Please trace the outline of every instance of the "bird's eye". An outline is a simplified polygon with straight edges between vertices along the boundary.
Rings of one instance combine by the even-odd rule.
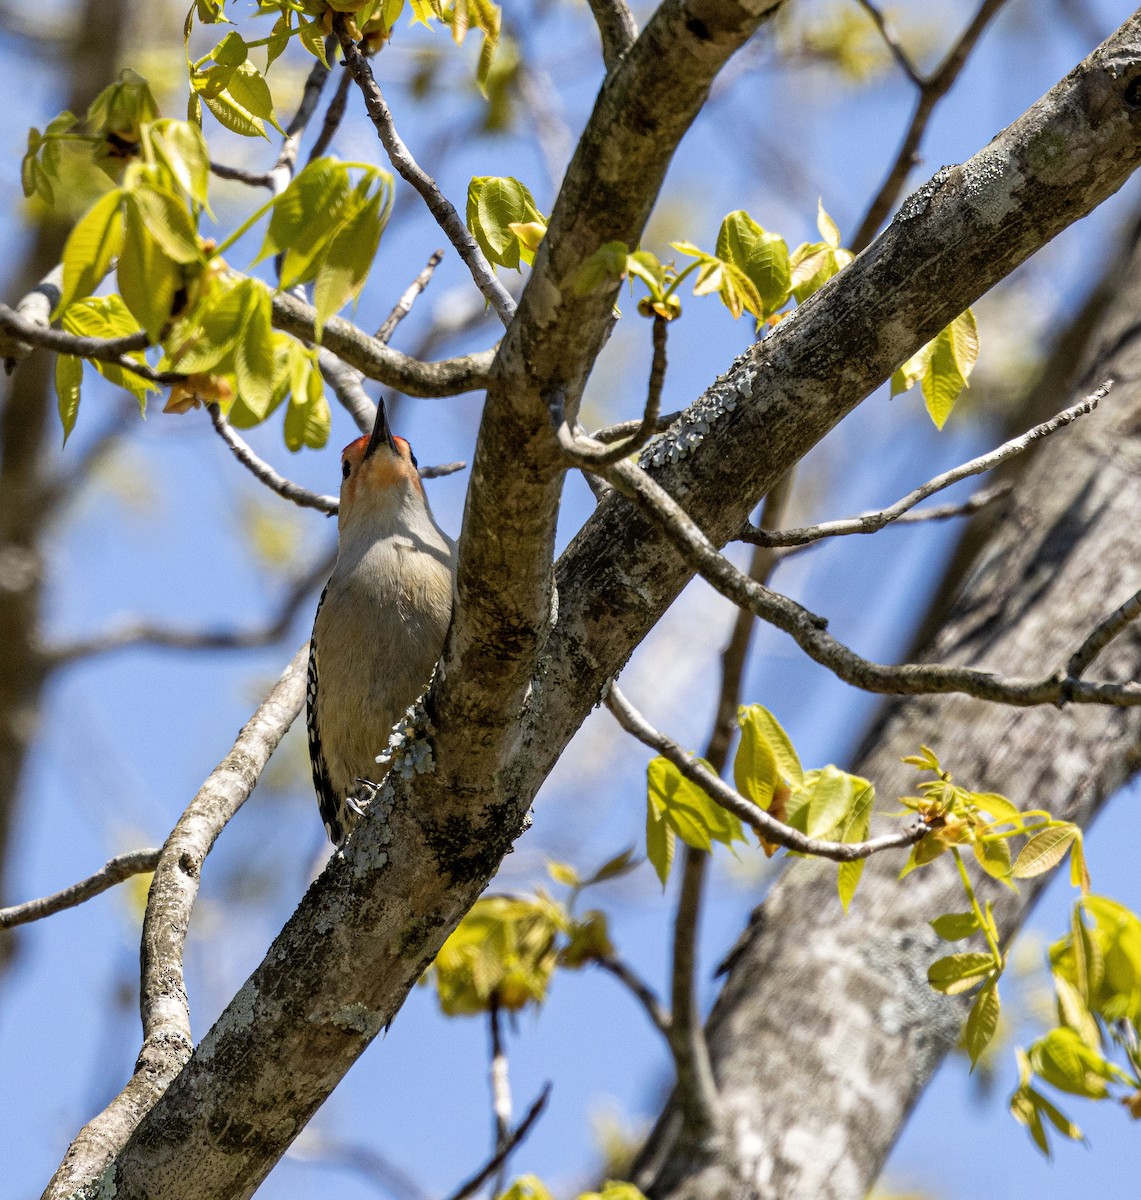
[[[350,476],[351,470],[351,462],[347,459],[342,462],[342,475],[345,480]]]

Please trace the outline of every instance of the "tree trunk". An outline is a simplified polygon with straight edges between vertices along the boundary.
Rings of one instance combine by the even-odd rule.
[[[941,951],[928,919],[962,907],[961,885],[947,857],[898,883],[899,858],[884,855],[871,860],[847,920],[841,914],[832,864],[805,861],[793,864],[755,915],[727,963],[729,975],[708,1024],[710,1048],[732,1135],[719,1158],[703,1161],[680,1149],[678,1112],[668,1106],[642,1154],[635,1179],[657,1200],[703,1200],[720,1196],[816,1200],[860,1200],[871,1186],[919,1094],[957,1038],[965,1004],[932,991],[925,970]],[[1141,508],[1141,243],[1135,242],[1118,293],[1091,345],[1090,365],[1075,385],[1070,404],[1106,377],[1117,383],[1100,410],[1045,446],[1016,492],[1010,511],[983,548],[925,658],[1019,673],[1030,663],[1066,660],[1095,622],[1141,586],[1135,521]],[[898,760],[927,742],[964,786],[1007,794],[1019,805],[1045,808],[1084,827],[1141,763],[1141,710],[1134,708],[1007,709],[957,697],[935,697],[890,704],[873,730],[854,770],[874,781],[884,801],[915,790],[916,773]],[[1097,675],[1120,680],[1141,678],[1141,632],[1135,626],[1104,651]],[[1025,880],[1016,896],[988,880],[983,892],[995,900],[1000,930],[1013,934],[1043,883]]]

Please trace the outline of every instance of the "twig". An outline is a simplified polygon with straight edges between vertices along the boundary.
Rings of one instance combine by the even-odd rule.
[[[638,35],[637,25],[625,0],[588,0],[599,31],[604,64],[608,73],[617,66],[633,44]]]
[[[610,444],[622,438],[628,437],[640,429],[643,423],[643,419],[639,418],[613,424],[602,428],[596,431],[591,435],[594,440],[606,444]],[[655,433],[659,433],[669,428],[683,414],[683,410],[677,410],[659,416],[656,424]]]
[[[614,956],[596,956],[593,961],[601,968],[623,983],[642,1006],[653,1025],[669,1040],[671,1017],[654,992],[633,970],[626,962]]]
[[[262,187],[273,190],[273,180],[270,172],[253,172],[211,160],[209,165],[211,173],[220,178],[231,181],[238,182],[253,187]]]
[[[431,479],[445,477],[457,473],[467,467],[466,461],[456,461],[451,463],[429,466],[419,469],[420,479]]]
[[[61,298],[63,274],[62,264],[57,264],[41,281],[18,301],[15,310],[15,315],[32,328],[45,329],[50,326],[52,313]],[[0,342],[0,356],[3,360],[6,373],[11,375],[17,363],[33,348],[27,343],[4,338]]]
[[[135,875],[153,871],[161,854],[158,849],[144,849],[126,853],[113,858],[92,875],[54,894],[5,908],[0,908],[0,929],[10,928],[47,917],[65,909],[74,907]]]
[[[838,862],[855,861],[889,849],[909,847],[928,831],[924,824],[862,842],[843,843],[811,838],[785,824],[738,793],[697,759],[692,757],[679,745],[653,727],[626,699],[613,682],[604,697],[604,702],[625,730],[674,764],[684,776],[703,790],[712,799],[752,828],[767,841],[797,852]]]
[[[302,137],[316,109],[329,76],[329,69],[318,59],[313,62],[306,80],[298,107],[288,126],[275,166],[270,172],[272,189],[279,193],[294,175]],[[331,48],[331,39],[326,38],[326,54]]]
[[[308,1126],[304,1129],[285,1154],[292,1161],[344,1168],[353,1171],[369,1182],[379,1187],[397,1200],[431,1200],[427,1192],[402,1169],[371,1148],[328,1136]]]
[[[401,295],[391,311],[375,334],[376,339],[381,342],[387,344],[401,321],[409,314],[414,303],[427,286],[444,255],[443,250],[436,250],[430,257],[426,265],[416,278]]]
[[[337,497],[318,494],[287,479],[281,475],[268,463],[261,459],[233,428],[222,413],[218,405],[211,402],[205,406],[214,428],[239,461],[262,483],[277,494],[301,507],[313,508],[330,515],[335,515],[339,507]]]
[[[347,70],[342,69],[334,95],[327,110],[321,129],[311,148],[308,161],[312,161],[324,155],[337,131],[343,118],[346,109],[348,92],[353,79]]]
[[[62,353],[114,364],[148,381],[164,386],[186,381],[187,375],[176,372],[157,372],[146,363],[130,357],[130,353],[145,350],[149,344],[145,332],[109,339],[75,335],[26,320],[5,305],[0,304],[0,330],[13,335],[21,342]]]
[[[1082,416],[1092,412],[1113,386],[1113,380],[1108,380],[1083,400],[994,450],[940,474],[914,490],[887,508],[852,518],[781,531],[768,531],[749,526],[740,536],[739,540],[766,547],[789,547],[805,545],[827,537],[874,533],[891,523],[902,519],[914,506],[930,496],[968,477],[989,471],[1025,451],[1036,442],[1069,425]],[[952,505],[940,510],[934,509],[911,515],[910,520],[931,520],[960,515],[975,510],[964,505]],[[996,498],[993,492],[984,503]]]
[[[100,1171],[122,1140],[154,1105],[190,1057],[193,1047],[183,967],[184,944],[199,886],[203,864],[218,835],[252,792],[268,759],[304,705],[308,645],[301,648],[238,736],[230,752],[212,772],[175,825],[161,851],[150,890],[143,925],[140,1004],[145,1038],[131,1078],[116,1098],[78,1133],[46,1191],[48,1195],[68,1194]]]
[[[495,274],[466,225],[434,181],[416,162],[397,132],[389,109],[367,61],[347,31],[344,14],[334,13],[333,27],[340,41],[347,65],[363,95],[368,113],[394,168],[421,195],[430,211],[468,268],[477,286],[495,310],[506,327],[515,313],[515,302]]]
[[[374,425],[377,407],[362,387],[362,374],[347,364],[325,347],[318,349],[318,363],[322,376],[332,389],[339,402],[351,415],[362,433],[367,433]]]
[[[636,452],[657,432],[660,418],[660,402],[667,366],[666,348],[668,333],[668,322],[656,314],[653,323],[653,355],[643,418],[629,437],[609,446],[591,443],[591,439],[572,432],[565,410],[565,398],[562,392],[554,392],[547,402],[556,436],[565,454],[580,467],[603,467],[614,463]]]
[[[312,592],[328,577],[333,565],[332,556],[325,556],[295,582],[281,602],[277,615],[264,628],[251,630],[181,630],[145,623],[135,624],[88,639],[46,648],[43,656],[49,669],[73,665],[78,662],[125,649],[144,647],[178,650],[238,650],[262,647],[276,643],[287,634],[295,618]]]
[[[897,63],[913,84],[920,89],[925,86],[925,82],[901,44],[882,11],[869,0],[857,0],[868,14]]]
[[[1018,707],[1075,702],[1127,706],[1141,706],[1141,684],[1069,679],[1063,669],[1039,679],[1002,676],[978,669],[940,664],[883,665],[862,658],[826,632],[827,621],[790,599],[751,580],[718,552],[688,515],[648,474],[633,464],[625,461],[600,469],[600,474],[660,527],[686,562],[724,596],[789,634],[808,655],[849,684],[871,692],[894,695],[961,694]]]
[[[894,206],[910,172],[917,160],[917,152],[935,107],[952,87],[980,36],[1001,7],[1005,0],[983,0],[970,23],[935,72],[924,79],[916,81],[919,91],[916,108],[895,160],[855,234],[851,248],[858,254],[872,241],[887,215]]]
[[[466,1200],[477,1192],[497,1172],[504,1168],[511,1154],[526,1137],[546,1106],[552,1086],[548,1083],[543,1088],[540,1094],[518,1126],[507,1135],[503,1145],[479,1172],[466,1181],[446,1199],[448,1200]]]
[[[1070,679],[1078,679],[1108,645],[1141,615],[1141,589],[1117,609],[1097,625],[1070,659],[1067,665],[1067,674]]]
[[[508,1060],[503,1043],[498,1002],[493,994],[488,1010],[491,1054],[489,1074],[495,1130],[495,1156],[500,1156],[500,1166],[495,1189],[497,1195],[503,1190],[506,1159],[504,1151],[509,1139],[512,1107]]]

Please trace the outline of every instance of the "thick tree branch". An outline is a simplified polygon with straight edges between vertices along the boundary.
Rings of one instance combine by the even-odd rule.
[[[296,655],[239,735],[232,749],[207,779],[169,835],[156,865],[143,925],[141,996],[144,1041],[132,1078],[111,1104],[80,1131],[45,1192],[43,1200],[64,1200],[98,1172],[182,1068],[193,1048],[183,969],[183,948],[205,860],[219,834],[252,792],[268,759],[303,706],[308,650],[307,644]]]
[[[431,213],[468,268],[477,286],[505,325],[509,324],[515,312],[515,302],[495,274],[463,220],[432,179],[416,162],[397,132],[391,114],[367,61],[346,29],[344,16],[338,13],[334,17],[333,25],[345,56],[346,68],[353,75],[364,98],[368,114],[395,170],[421,195]]]
[[[158,849],[146,849],[125,853],[110,860],[94,874],[52,895],[0,909],[0,930],[45,918],[65,909],[74,907],[135,875],[153,871],[161,854]]]
[[[802,546],[827,537],[874,533],[900,519],[924,499],[968,477],[989,471],[1021,453],[1037,442],[1094,410],[1112,387],[1112,380],[1104,383],[1080,402],[992,451],[940,474],[886,508],[853,518],[822,523],[813,526],[777,531],[771,531],[748,526],[738,540],[770,548]],[[937,515],[913,514],[911,519],[941,519],[945,516],[960,515],[964,506],[953,506]]]
[[[105,1173],[102,1184],[126,1200],[162,1193],[166,1200],[246,1197],[399,1005],[524,826],[527,807],[541,782],[613,675],[692,574],[656,528],[617,494],[605,499],[558,563],[558,616],[550,606],[549,558],[559,467],[543,396],[560,386],[575,403],[609,321],[610,296],[580,297],[561,287],[585,256],[609,239],[635,243],[674,146],[703,100],[711,76],[765,15],[716,0],[695,13],[677,0],[666,1],[606,85],[581,143],[503,348],[481,428],[461,547],[458,614],[435,695],[435,771],[387,782],[339,856],[335,855],[250,979]],[[967,305],[1062,229],[1119,188],[1141,159],[1135,80],[1141,73],[1141,18],[1134,18],[974,159],[940,175],[917,194],[877,243],[742,358],[643,457],[718,545],[736,534],[759,499],[852,408]],[[213,1131],[226,1127],[234,1134],[221,1146]]]

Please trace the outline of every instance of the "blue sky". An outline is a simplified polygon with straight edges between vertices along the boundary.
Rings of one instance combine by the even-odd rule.
[[[88,873],[113,853],[160,841],[309,627],[306,613],[281,646],[246,654],[127,652],[72,669],[52,683],[12,850],[12,900],[45,893]],[[277,512],[302,564],[324,552],[336,532],[320,515],[295,513],[241,474],[201,413],[164,417],[157,406],[67,518],[51,546],[47,624],[52,636],[79,636],[135,615],[182,625],[256,625],[285,585],[250,558],[248,511]],[[652,249],[679,235],[712,247],[721,215],[741,206],[791,244],[813,239],[817,195],[848,235],[902,136],[912,100],[890,69],[873,85],[855,89],[824,70],[769,66],[737,75],[683,144],[650,227]],[[0,1155],[12,1197],[42,1188],[78,1127],[122,1085],[137,1052],[137,910],[124,889],[25,930],[16,963],[0,985],[0,1080],[13,1102],[0,1126]],[[592,1113],[613,1112],[632,1127],[654,1115],[670,1074],[657,1036],[615,981],[590,971],[559,976],[544,1009],[521,1017],[509,1040],[517,1110],[552,1079],[552,1104],[512,1169],[539,1173],[561,1196],[593,1181]],[[363,1057],[315,1120],[318,1131],[381,1151],[433,1193],[447,1192],[487,1156],[490,1138],[484,1023],[442,1019],[429,990],[416,990],[389,1033]],[[1004,1111],[1014,1072],[1009,1055],[990,1099],[980,1102],[960,1060],[945,1065],[895,1148],[888,1174],[953,1200],[985,1194],[1004,1200],[1054,1194],[1133,1196],[1137,1154],[1125,1116],[1108,1106],[1070,1104],[1091,1145],[1062,1147],[1047,1165]],[[278,787],[260,789],[224,834],[206,868],[187,961],[195,1036],[204,1033],[292,909],[326,850],[297,729],[284,747]],[[997,441],[993,423],[958,415],[938,435],[912,395],[890,401],[882,390],[846,421],[802,466],[797,517],[840,516],[882,503]],[[590,867],[642,836],[645,756],[603,713],[594,713],[538,797],[534,823],[494,886],[515,890],[542,882],[547,854]],[[836,633],[873,658],[901,653],[953,531],[925,526],[824,548],[789,564],[777,584],[831,619]],[[973,152],[1029,105],[1091,47],[1055,10],[1013,0],[931,125],[915,181]],[[414,104],[405,86],[418,46],[443,48],[445,70],[459,71],[442,34],[403,33],[376,65],[404,137],[458,205],[473,174],[513,174],[527,182],[546,211],[552,196],[543,160],[526,132],[480,141],[469,133],[480,103],[459,84],[430,107]],[[1064,318],[1113,246],[1113,232],[1139,202],[1136,183],[1045,250],[1001,293],[979,307],[984,370],[1000,376]],[[712,663],[733,619],[727,602],[694,584],[635,657],[623,680],[628,695],[683,743],[698,746],[706,735],[717,681]],[[743,698],[768,704],[786,724],[806,764],[845,763],[875,705],[804,660],[781,635],[763,629],[756,639]],[[583,6],[559,5],[543,19],[508,2],[505,15],[526,30],[555,82],[566,126],[580,129],[600,76],[594,37]],[[28,124],[44,125],[61,101],[21,46],[0,38],[0,60],[19,99],[0,112],[0,196],[10,248],[22,237],[18,163]],[[672,334],[665,408],[686,404],[730,361],[750,335],[712,300],[692,300]],[[646,868],[595,897],[611,914],[618,947],[657,987],[663,986],[671,902]],[[636,415],[643,396],[649,334],[630,306],[592,379],[586,406],[599,420]],[[413,204],[387,234],[358,315],[374,327],[442,237]],[[424,463],[470,457],[480,398],[402,402],[396,422]],[[716,993],[710,974],[770,878],[732,860],[720,862],[702,933],[702,992],[707,1004]],[[1097,889],[1138,907],[1141,886],[1126,854],[1134,793],[1112,803],[1088,842]],[[353,1174],[287,1158],[263,1186],[264,1197],[356,1200],[378,1192]],[[355,432],[338,412],[328,452],[289,456],[274,421],[249,440],[288,475],[323,492],[336,489],[337,451]],[[452,254],[396,340],[403,350],[468,286]],[[88,383],[76,433],[59,460],[64,470],[118,398]],[[443,528],[458,534],[467,473],[430,484],[430,498]],[[1047,940],[1061,931],[1069,898],[1064,880],[1051,888],[1024,935]],[[358,118],[333,144],[345,159],[377,155],[373,130]],[[270,164],[274,149],[220,136],[214,152],[221,161]],[[585,486],[569,480],[560,535],[564,544],[590,512]],[[235,187],[217,188],[216,213],[229,228],[254,204]],[[968,6],[946,3],[929,18],[936,45],[945,46]],[[1090,8],[1106,34],[1131,8],[1102,1]],[[288,65],[280,63],[280,111],[290,107]],[[487,328],[447,352],[490,343]]]

